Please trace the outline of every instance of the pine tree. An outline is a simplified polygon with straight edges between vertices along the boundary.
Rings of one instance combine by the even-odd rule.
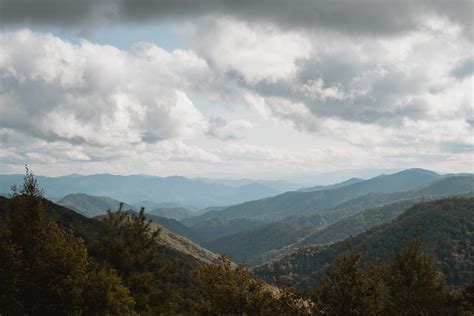
[[[191,303],[193,310],[201,315],[271,315],[271,307],[274,297],[268,286],[263,281],[252,279],[244,264],[240,264],[235,268],[229,259],[222,256],[220,259],[220,264],[204,264],[195,269],[195,273],[196,281],[194,290],[196,294],[196,300]]]
[[[315,314],[332,315],[380,315],[383,310],[384,295],[383,272],[383,266],[380,262],[372,263],[366,263],[364,267],[359,264],[361,256],[361,252],[352,252],[348,254],[338,256],[333,263],[326,270],[313,294],[313,299],[315,303]]]
[[[42,193],[33,175],[27,167],[23,185],[20,189],[13,187],[5,222],[0,229],[0,258],[2,262],[0,266],[0,310],[6,314],[55,315],[108,314],[119,314],[131,312],[134,301],[114,271],[102,268],[89,256],[82,240],[74,236],[72,232],[63,230],[47,215],[43,204]]]
[[[422,253],[420,237],[408,243],[403,249],[396,252],[392,261],[389,265],[385,283],[388,289],[387,313],[391,315],[439,315],[446,314],[446,308],[449,295],[447,285],[438,270],[435,262],[432,256],[427,256]]]
[[[103,226],[102,230],[91,247],[91,252],[100,262],[117,270],[136,302],[135,309],[142,314],[149,314],[172,313],[180,308],[181,294],[177,285],[170,283],[168,278],[174,275],[177,271],[174,266],[159,264],[161,249],[157,242],[160,230],[153,226],[152,222],[146,219],[143,208],[136,214],[122,211],[120,206],[117,212],[109,212],[102,219]]]

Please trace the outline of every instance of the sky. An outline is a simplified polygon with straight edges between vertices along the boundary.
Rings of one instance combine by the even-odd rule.
[[[294,1],[166,0],[43,0],[0,0],[0,173],[19,173],[26,162],[37,174],[51,175],[107,173],[279,179],[344,170],[395,170],[418,167],[444,172],[474,172],[474,110],[473,93],[474,57],[474,1],[386,1],[362,0],[356,1],[298,0]]]

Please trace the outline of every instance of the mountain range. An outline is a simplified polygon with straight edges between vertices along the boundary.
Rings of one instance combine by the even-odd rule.
[[[364,260],[373,260],[379,257],[383,259],[389,259],[394,251],[410,240],[419,236],[426,252],[434,255],[441,270],[450,284],[456,285],[469,283],[474,281],[474,251],[472,247],[474,240],[474,197],[462,197],[460,198],[450,198],[420,203],[413,206],[389,223],[374,227],[363,233],[329,245],[315,245],[299,248],[277,260],[269,262],[257,267],[253,270],[256,275],[270,282],[285,283],[291,283],[301,287],[306,285],[313,286],[328,263],[333,261],[336,256],[350,250],[357,250],[362,252]]]
[[[37,176],[38,183],[45,191],[46,196],[53,200],[69,194],[80,193],[99,196],[105,196],[132,204],[142,201],[150,201],[157,204],[162,203],[171,203],[172,207],[182,207],[199,209],[219,205],[230,205],[274,195],[284,192],[284,189],[278,189],[278,185],[267,185],[258,181],[247,181],[241,186],[224,184],[221,179],[214,182],[209,179],[204,180],[187,178],[178,176],[164,177],[137,175],[123,176],[107,174],[86,175],[72,175],[56,177]],[[0,192],[9,192],[11,184],[19,185],[23,180],[23,175],[0,175]],[[153,207],[169,207],[169,205]]]
[[[289,216],[310,214],[333,207],[341,203],[361,196],[366,194],[375,192],[382,193],[390,193],[410,190],[427,184],[441,178],[441,176],[431,171],[420,169],[410,169],[389,175],[383,175],[367,180],[354,183],[346,182],[347,185],[337,188],[310,192],[294,191],[286,192],[272,197],[264,198],[235,205],[220,211],[212,212],[208,212],[200,216],[192,218],[185,223],[193,225],[199,222],[217,218],[229,221],[230,219],[243,218],[268,222],[274,222]]]
[[[244,261],[251,265],[259,264],[289,250],[295,246],[331,242],[361,233],[374,226],[388,222],[416,203],[425,200],[440,198],[445,196],[466,194],[474,192],[474,176],[454,176],[435,180],[423,187],[407,191],[388,193],[370,193],[342,203],[334,207],[319,211],[311,215],[290,216],[275,222],[266,224],[250,229],[232,234],[225,235],[211,240],[207,240],[202,244],[213,251],[225,254],[237,262]]]
[[[152,196],[139,199],[133,204],[123,204],[122,209],[134,214],[145,205],[145,215],[161,233],[158,241],[170,255],[179,257],[188,262],[216,262],[219,253],[228,256],[235,262],[244,261],[252,267],[255,275],[268,281],[289,282],[299,286],[316,281],[327,263],[349,248],[364,251],[364,260],[378,257],[387,258],[393,249],[401,245],[404,239],[413,237],[416,231],[420,231],[427,250],[434,251],[441,269],[452,284],[463,284],[474,279],[473,275],[474,259],[471,245],[474,241],[472,235],[473,228],[474,174],[442,175],[424,169],[409,169],[394,174],[378,176],[367,180],[352,179],[324,187],[316,186],[228,206],[211,206],[201,210],[181,207],[177,202],[157,202]],[[93,240],[95,235],[102,225],[99,219],[109,210],[115,211],[120,204],[119,200],[108,196],[99,196],[83,193],[67,194],[55,203],[45,200],[48,211],[63,228],[71,228],[87,241]],[[266,185],[261,183],[251,184],[240,182],[209,184],[210,179],[200,179],[206,189],[222,186],[237,189],[243,186]],[[0,219],[9,199],[0,197]],[[153,188],[142,187],[142,191],[153,192]],[[82,176],[73,176],[81,182]]]

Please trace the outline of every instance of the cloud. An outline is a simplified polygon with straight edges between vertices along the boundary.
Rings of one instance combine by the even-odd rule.
[[[237,139],[242,138],[241,133],[246,130],[252,127],[252,125],[249,121],[243,120],[233,120],[229,122],[221,117],[212,117],[208,120],[208,124],[206,134],[212,137],[223,140],[233,140]]]
[[[0,60],[0,108],[2,113],[0,125],[48,141],[67,141],[74,144],[85,144],[102,147],[111,146],[129,146],[141,143],[152,143],[167,139],[183,139],[205,130],[206,120],[183,91],[206,76],[208,69],[206,62],[190,51],[179,50],[169,53],[152,44],[143,43],[136,45],[130,53],[119,50],[111,46],[96,45],[83,40],[79,45],[71,44],[49,34],[39,34],[27,30],[2,34],[0,45],[2,49]]]
[[[93,23],[111,22],[130,23],[151,23],[180,18],[187,20],[194,17],[207,16],[220,16],[225,15],[253,22],[265,21],[278,24],[286,28],[294,28],[326,29],[351,34],[382,35],[395,35],[424,27],[423,18],[427,16],[438,16],[448,19],[463,28],[467,36],[472,37],[472,19],[473,3],[469,0],[447,1],[392,1],[388,0],[378,1],[376,6],[372,1],[343,1],[307,0],[289,1],[279,0],[270,2],[266,1],[246,1],[212,0],[197,1],[181,0],[176,1],[162,0],[107,0],[103,1],[83,0],[79,1],[69,0],[49,0],[43,1],[21,0],[2,0],[0,4],[3,24],[19,24],[17,23],[68,25],[85,25]]]
[[[0,130],[2,171],[28,161],[54,172],[68,173],[71,169],[84,172],[183,174],[230,173],[249,176],[261,171],[270,174],[366,167],[367,161],[379,168],[396,168],[417,166],[446,170],[472,170],[473,97],[472,92],[472,43],[466,37],[464,14],[448,6],[443,14],[437,1],[429,1],[430,7],[423,15],[416,11],[429,2],[411,2],[405,6],[415,11],[405,12],[392,2],[399,26],[392,20],[382,27],[371,11],[361,12],[364,5],[354,2],[339,6],[315,1],[306,6],[289,9],[287,18],[272,7],[264,13],[262,1],[235,8],[233,4],[215,1],[216,8],[190,10],[194,2],[177,9],[172,2],[159,13],[155,12],[161,1],[131,9],[123,2],[105,2],[102,9],[90,15],[97,2],[87,4],[69,24],[73,27],[102,20],[103,14],[122,24],[139,23],[140,17],[154,19],[158,16],[177,21],[174,17],[191,17],[177,29],[186,39],[186,48],[167,52],[153,43],[139,42],[127,51],[82,40],[74,44],[51,34],[22,31],[3,32],[0,41]],[[34,11],[35,23],[46,22],[43,13]],[[334,21],[325,21],[327,12],[334,12]],[[274,2],[275,7],[280,10],[288,4]],[[388,18],[381,4],[380,19]],[[349,8],[355,12],[350,18],[345,12]],[[58,18],[52,22],[68,24]]]
[[[308,58],[311,46],[305,37],[295,32],[283,32],[271,24],[250,25],[244,22],[232,19],[221,18],[216,20],[206,20],[192,26],[191,37],[195,39],[194,43],[200,53],[208,58],[212,64],[223,72],[234,72],[236,76],[241,77],[250,84],[255,84],[262,80],[272,82],[279,80],[291,80],[297,72],[297,60]]]

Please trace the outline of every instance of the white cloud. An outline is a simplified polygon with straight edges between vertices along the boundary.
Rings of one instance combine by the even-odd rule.
[[[47,140],[66,140],[98,146],[128,146],[142,142],[155,142],[162,139],[185,138],[201,132],[205,127],[205,119],[184,92],[195,81],[206,76],[208,70],[206,62],[190,51],[178,50],[170,53],[152,44],[140,43],[129,53],[110,46],[98,45],[85,41],[76,46],[50,34],[40,34],[26,30],[2,34],[1,40],[2,54],[0,58],[1,90],[0,103],[2,114],[1,125]]]
[[[283,29],[263,21],[252,22],[220,17],[213,20],[201,19],[192,25],[197,29],[188,33],[191,38],[188,48],[169,52],[151,43],[139,42],[128,51],[84,41],[74,45],[53,35],[28,31],[2,33],[0,57],[0,129],[2,170],[7,171],[28,161],[45,173],[95,172],[205,175],[209,173],[248,176],[258,173],[274,174],[369,167],[388,168],[423,167],[449,171],[472,171],[474,104],[472,93],[472,44],[463,37],[462,30],[448,20],[434,20],[411,32],[384,37],[356,36],[324,30]]]
[[[218,67],[224,71],[232,71],[242,75],[247,82],[254,84],[261,80],[265,80],[273,82],[277,80],[291,80],[295,75],[298,69],[298,60],[308,58],[311,47],[309,40],[299,33],[290,31],[283,31],[270,24],[255,24],[251,25],[245,22],[227,18],[222,18],[205,23],[200,27],[195,27],[193,36],[201,51]]]

